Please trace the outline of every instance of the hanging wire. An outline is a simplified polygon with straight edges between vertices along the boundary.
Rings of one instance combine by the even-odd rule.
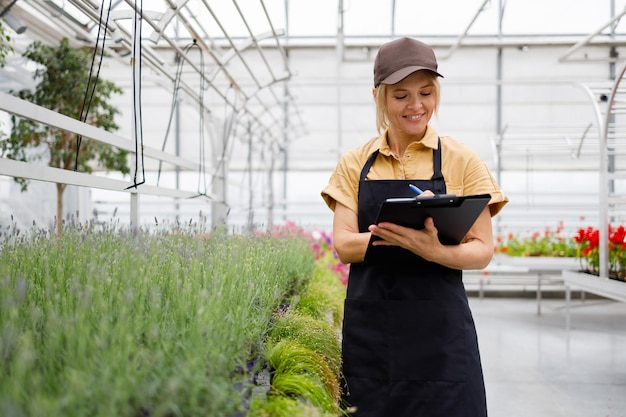
[[[135,17],[133,20],[133,46],[132,48],[133,64],[138,66],[138,71],[133,70],[133,106],[135,142],[135,169],[133,179],[133,184],[125,189],[135,188],[145,183],[144,150],[142,123],[141,88],[142,63],[141,52],[141,40],[143,20],[143,0],[139,1],[139,11],[135,10]],[[141,166],[143,178],[141,182],[137,183],[137,175],[139,168],[139,158],[141,158]],[[137,79],[137,72],[139,72],[139,79]]]
[[[208,192],[208,186],[206,176],[206,160],[204,126],[205,116],[204,95],[206,78],[201,75],[198,95],[199,107],[199,145],[198,178],[197,195],[189,198],[202,196],[209,197]],[[179,56],[176,73],[172,98],[170,113],[167,127],[161,150],[164,151],[167,143],[175,111],[178,106],[178,95],[180,88],[183,67],[185,61],[182,56]],[[204,75],[205,67],[204,55],[202,50],[195,39],[190,43],[183,48],[184,55],[188,55],[190,50],[196,46],[200,54],[200,73]],[[159,162],[157,181],[158,186],[162,170],[162,161]]]
[[[198,96],[199,100],[199,151],[198,174],[198,181],[197,190],[198,194],[188,198],[205,197],[211,198],[207,195],[208,186],[206,176],[206,163],[205,146],[204,123],[205,110],[204,101],[205,84],[206,80],[204,76],[201,75],[205,73],[205,64],[203,51],[194,39],[193,46],[197,47],[200,53],[200,83]]]
[[[227,156],[228,148],[229,150],[230,139],[235,136],[235,121],[239,110],[236,111],[238,95],[231,84],[225,94],[226,97],[230,91],[234,92],[234,100],[231,109],[230,116],[228,113],[229,106],[225,106],[224,123],[222,133],[223,137],[221,153],[211,176],[211,181],[210,185],[212,185],[220,170],[224,164]]]
[[[103,22],[104,0],[100,11],[96,43],[93,54],[83,102],[81,108],[80,121],[84,123],[86,122],[91,105],[96,89],[102,64],[105,47],[106,33],[108,26],[112,0],[110,0],[107,10],[106,20],[104,24],[104,31],[103,29]],[[74,171],[78,171],[78,164],[80,148],[82,143],[82,135],[78,134],[76,141],[76,147]],[[101,39],[102,38],[102,44],[99,57],[98,68],[92,84],[92,79],[93,69],[98,51],[98,47]],[[104,33],[101,38],[101,34],[102,30]]]
[[[200,106],[199,129],[199,162],[198,185],[198,196],[207,196],[207,190],[208,188],[206,178],[205,144],[204,129],[204,109],[205,111],[204,103],[205,81],[205,77],[201,75],[200,79],[199,98]],[[200,52],[200,60],[201,58],[200,66],[201,74],[205,74],[205,64],[203,50],[194,42]],[[201,190],[201,182],[205,186]]]
[[[176,71],[169,117],[164,139],[162,144],[161,151],[165,151],[165,149],[171,128],[176,108],[178,107],[178,101],[182,72],[185,60],[179,55]],[[194,38],[194,41],[183,48],[183,51],[186,56],[192,47],[198,44]],[[159,163],[157,179],[157,186],[159,185],[163,161],[160,160]]]

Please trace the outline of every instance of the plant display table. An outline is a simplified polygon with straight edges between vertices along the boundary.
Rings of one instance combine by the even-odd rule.
[[[486,284],[497,283],[500,278],[502,283],[523,282],[530,280],[534,281],[536,285],[537,311],[537,315],[541,315],[542,285],[548,282],[561,284],[563,281],[561,276],[563,270],[578,268],[578,262],[575,258],[567,257],[527,257],[502,255],[496,254],[489,265],[485,269],[478,271],[464,271],[464,277],[478,280],[479,290],[479,297],[483,298],[484,292],[484,287]]]
[[[566,328],[570,329],[571,288],[575,288],[607,298],[626,303],[626,283],[623,282],[578,271],[568,270],[562,270],[562,276],[566,289]]]

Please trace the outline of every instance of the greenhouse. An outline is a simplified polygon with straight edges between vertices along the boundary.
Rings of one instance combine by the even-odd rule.
[[[626,21],[626,1],[504,0],[319,0],[312,2],[281,0],[0,0],[0,414],[4,416],[481,416],[622,416],[626,415]],[[411,223],[386,222],[379,209],[389,197],[411,206]],[[470,339],[468,357],[441,346]],[[482,195],[484,203],[470,219],[465,203]],[[448,228],[462,233],[457,240],[445,241]],[[425,215],[414,225],[416,204]],[[462,322],[463,336],[449,333]]]

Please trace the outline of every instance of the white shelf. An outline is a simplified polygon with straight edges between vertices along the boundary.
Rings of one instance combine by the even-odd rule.
[[[577,259],[569,257],[520,257],[496,254],[488,266],[484,270],[464,271],[464,280],[466,285],[473,285],[478,287],[479,298],[483,298],[486,287],[497,285],[501,286],[512,285],[524,287],[534,284],[536,288],[537,308],[537,315],[541,315],[542,288],[546,285],[553,287],[557,285],[561,287],[562,281],[561,275],[563,270],[578,268],[579,263]]]
[[[552,273],[559,273],[564,270],[573,269],[577,268],[579,266],[579,262],[576,258],[570,257],[553,257],[543,256],[531,257],[499,255],[494,255],[493,259],[488,268],[495,269],[504,266],[516,268],[524,268],[533,273],[543,273],[547,274]]]
[[[566,328],[569,332],[570,326],[571,287],[575,288],[607,298],[622,302],[626,302],[626,283],[610,279],[606,277],[601,277],[577,271],[565,270],[562,273],[563,280],[566,286]]]
[[[593,275],[575,271],[563,270],[562,275],[566,287],[571,287],[621,302],[626,302],[626,283],[604,277],[600,277]]]

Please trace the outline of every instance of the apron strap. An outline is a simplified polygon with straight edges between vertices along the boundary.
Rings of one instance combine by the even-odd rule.
[[[433,176],[431,179],[435,181],[438,180],[443,180],[443,176],[441,171],[442,163],[441,141],[438,137],[438,145],[437,149],[433,150],[433,172],[434,170]]]
[[[363,167],[360,176],[360,181],[364,181],[370,169],[379,153],[378,149],[371,154],[366,162]]]

